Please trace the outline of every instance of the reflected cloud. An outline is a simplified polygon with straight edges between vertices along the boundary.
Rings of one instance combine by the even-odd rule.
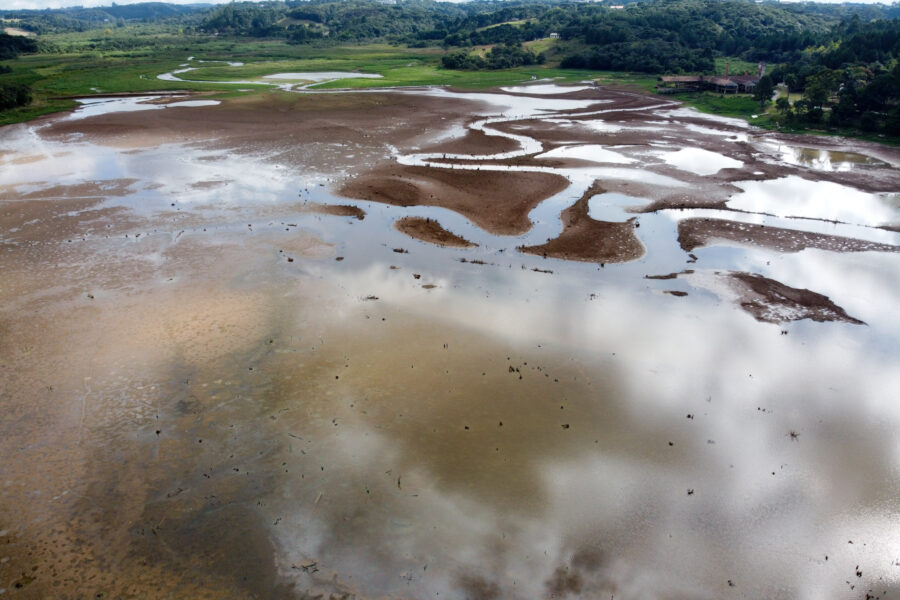
[[[666,163],[674,166],[679,169],[701,175],[712,175],[725,168],[739,168],[743,166],[743,162],[712,152],[699,148],[684,148],[675,152],[663,154],[663,159]]]
[[[763,181],[750,181],[735,183],[744,191],[727,201],[730,208],[758,213],[765,213],[781,217],[798,217],[862,225],[877,226],[892,223],[897,217],[896,207],[891,205],[886,196],[862,192],[850,187],[826,181],[811,181],[795,176]]]
[[[643,191],[598,194],[588,205],[592,218],[619,221],[634,217],[647,255],[621,266],[578,263],[521,255],[514,247],[559,234],[559,215],[596,179],[666,186],[670,193],[701,194],[700,180],[652,173],[637,150],[591,144],[561,147],[553,152],[626,159],[630,166],[562,169],[573,185],[532,211],[533,231],[510,239],[487,234],[458,214],[434,207],[401,208],[359,201],[365,220],[306,212],[304,202],[347,203],[322,186],[341,174],[286,169],[270,156],[176,144],[125,151],[80,140],[49,142],[31,127],[17,127],[4,139],[0,183],[21,195],[36,191],[48,218],[82,223],[39,193],[95,181],[92,194],[121,179],[136,180],[102,202],[131,216],[100,234],[6,246],[0,264],[23,291],[0,312],[9,414],[0,444],[13,475],[2,505],[6,514],[25,514],[15,533],[59,553],[28,555],[10,543],[12,560],[59,566],[33,587],[75,583],[98,571],[67,559],[116,560],[118,578],[146,590],[160,581],[173,596],[244,592],[282,598],[323,593],[363,597],[458,595],[497,597],[725,598],[737,592],[751,598],[836,599],[875,585],[898,589],[896,500],[900,482],[900,407],[891,392],[900,388],[897,253],[801,251],[789,254],[728,243],[683,252],[677,242],[677,222],[684,217],[717,217],[889,237],[898,234],[868,227],[895,219],[897,207],[883,197],[797,177],[741,182],[726,208],[627,212],[646,203]],[[760,323],[728,302],[726,293],[710,283],[724,270],[753,273],[827,296],[869,326],[802,321],[781,325]],[[442,248],[410,239],[391,227],[399,217],[424,216],[480,245],[469,250]],[[485,104],[481,123],[486,134],[498,111],[587,110],[586,101],[469,94]],[[684,155],[705,160],[738,159],[696,148]],[[115,597],[118,583],[100,573],[97,589]],[[19,241],[28,239],[28,224],[8,221]],[[58,544],[58,530],[79,533],[73,546]],[[698,117],[677,108],[667,118]],[[425,163],[435,155],[401,155]]]

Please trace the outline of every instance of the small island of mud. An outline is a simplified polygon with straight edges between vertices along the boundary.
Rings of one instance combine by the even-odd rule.
[[[490,233],[498,235],[518,235],[526,232],[533,226],[528,217],[529,212],[544,200],[565,189],[570,184],[564,176],[549,173],[480,171],[468,169],[448,169],[390,164],[376,169],[343,185],[338,192],[345,197],[385,203],[398,206],[436,206],[455,211]]]
[[[786,253],[798,252],[808,248],[812,248],[836,252],[862,252],[867,251],[896,252],[900,251],[900,247],[892,245],[833,235],[718,219],[700,218],[691,218],[680,221],[678,225],[678,242],[687,253],[697,248],[714,244],[718,241],[733,242],[767,248]]]
[[[366,214],[364,210],[358,207],[349,205],[326,204],[315,202],[310,202],[305,205],[303,211],[306,212],[336,216],[352,217],[362,221]]]
[[[596,181],[575,204],[563,211],[560,216],[563,224],[562,233],[556,238],[535,246],[522,246],[518,248],[521,252],[541,256],[586,262],[619,263],[635,260],[644,255],[644,247],[635,234],[635,218],[622,222],[597,221],[588,216],[588,204],[591,198],[606,191]]]
[[[445,229],[435,220],[429,218],[415,217],[404,217],[395,222],[394,227],[401,232],[416,239],[443,247],[466,248],[476,247],[478,245]]]
[[[860,320],[848,315],[843,308],[833,303],[827,296],[805,289],[794,288],[757,274],[738,272],[719,274],[727,278],[730,288],[738,294],[737,302],[742,309],[761,322],[778,323],[808,319],[819,322],[833,321],[854,324],[866,324]]]

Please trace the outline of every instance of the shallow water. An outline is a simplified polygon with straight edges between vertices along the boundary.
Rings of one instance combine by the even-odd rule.
[[[725,210],[697,209],[636,213],[652,199],[610,191],[589,200],[591,217],[619,222],[637,216],[645,256],[629,263],[603,265],[544,259],[515,251],[559,234],[559,216],[596,178],[694,191],[701,184],[676,170],[659,172],[660,158],[638,147],[595,148],[633,161],[616,167],[545,168],[570,178],[572,186],[533,209],[534,228],[522,236],[493,236],[454,212],[432,207],[403,208],[339,198],[325,184],[338,175],[268,157],[176,143],[122,151],[82,136],[62,142],[45,138],[35,126],[0,129],[0,271],[0,388],[7,414],[0,427],[0,560],[0,587],[8,597],[47,597],[72,588],[81,595],[282,598],[331,593],[360,597],[540,597],[840,599],[900,593],[900,410],[898,253],[805,251],[789,254],[725,242],[694,250],[696,262],[677,244],[678,221],[699,216],[809,228],[898,245],[898,234],[871,226],[898,220],[898,206],[884,195],[794,176],[754,181],[738,181]],[[721,271],[751,272],[824,294],[867,325],[800,321],[775,325],[758,322],[735,305]],[[493,126],[591,103],[472,93],[481,106],[473,128],[501,136]],[[480,246],[464,251],[411,240],[391,227],[396,218],[410,215],[429,217]],[[306,212],[310,202],[359,205],[365,220]],[[441,156],[394,150],[399,162],[427,165]],[[519,155],[544,148],[522,131]],[[136,106],[129,98],[102,105],[105,111]],[[721,135],[684,128],[690,134],[722,141]],[[672,280],[643,278],[688,271]]]
[[[778,179],[737,183],[743,191],[728,201],[730,207],[751,212],[772,214],[782,217],[797,217],[834,222],[851,223],[875,227],[892,223],[897,219],[897,206],[891,203],[889,196],[862,192],[847,186],[825,181],[808,181],[795,176]]]
[[[844,152],[792,146],[780,146],[783,153],[783,160],[791,164],[796,164],[818,170],[833,171],[847,171],[859,167],[882,168],[890,166],[887,163],[874,157],[854,152]]]
[[[82,119],[94,116],[105,114],[111,111],[118,112],[125,112],[151,110],[163,108],[162,105],[147,102],[156,98],[153,96],[137,96],[139,97],[121,98],[85,98],[77,100],[82,106],[77,110],[69,114],[66,118],[70,119]]]
[[[569,145],[562,146],[536,156],[539,158],[577,158],[602,163],[629,164],[637,161],[621,154],[598,145]]]
[[[590,89],[590,86],[586,86],[570,85],[562,86],[555,84],[532,84],[530,85],[504,87],[500,89],[505,92],[534,95],[555,95],[580,91]]]
[[[221,103],[217,100],[186,100],[184,101],[179,101],[166,104],[166,106],[173,107],[196,107],[215,106]]]
[[[310,89],[321,83],[343,79],[382,78],[383,75],[354,72],[291,72],[264,75],[261,80],[233,80],[209,82],[219,84],[239,84],[244,85],[251,84],[274,85],[285,91],[305,90]],[[204,82],[204,80],[197,80],[185,79],[182,75],[197,70],[203,67],[192,67],[185,65],[183,68],[157,75],[158,79],[166,81],[185,81]],[[215,61],[205,61],[201,60],[195,62],[202,63],[210,62],[217,63],[223,63],[235,67],[244,66],[243,62]],[[295,86],[297,82],[307,82],[306,85]],[[264,81],[266,80],[273,80],[276,82]],[[190,57],[188,65],[192,59]],[[289,83],[280,83],[284,81]]]
[[[364,78],[382,78],[383,76],[379,74],[372,74],[352,72],[293,72],[291,73],[281,73],[266,75],[262,78],[267,79],[320,82],[341,79]]]
[[[700,175],[712,175],[725,168],[739,168],[743,166],[742,162],[722,155],[699,148],[684,148],[675,152],[663,154],[663,160],[679,169],[691,172]]]

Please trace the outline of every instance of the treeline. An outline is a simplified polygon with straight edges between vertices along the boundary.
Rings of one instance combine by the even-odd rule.
[[[103,27],[123,26],[131,22],[176,24],[183,27],[197,25],[200,21],[199,15],[210,12],[210,7],[203,5],[178,5],[160,2],[147,2],[135,4],[91,8],[73,7],[57,9],[33,10],[0,10],[0,18],[16,22],[16,27],[38,34],[44,34],[86,31]]]
[[[563,68],[621,71],[630,71],[650,73],[711,72],[715,66],[712,52],[708,50],[695,51],[675,42],[658,40],[642,40],[644,41],[618,42],[596,46],[583,52],[566,56],[559,65]]]
[[[303,42],[320,40],[353,41],[383,40],[416,46],[439,45],[452,49],[483,45],[523,43],[557,34],[569,49],[572,64],[608,64],[627,69],[632,63],[643,70],[692,69],[705,65],[710,55],[738,56],[753,61],[765,57],[782,59],[819,42],[820,36],[843,19],[857,13],[863,21],[900,16],[900,5],[891,6],[759,3],[748,0],[607,0],[587,3],[562,0],[476,0],[459,4],[427,0],[269,0],[261,2],[232,2],[221,5],[177,5],[155,2],[94,8],[72,8],[35,11],[0,9],[0,18],[15,21],[17,26],[40,34],[128,25],[133,21],[174,24],[184,31],[254,37],[273,37]],[[651,57],[641,56],[644,45]],[[670,54],[678,55],[674,61],[665,58]]]
[[[514,4],[501,9],[492,3],[478,3],[469,10],[484,10],[494,7],[492,12],[474,14],[463,20],[447,24],[448,33],[443,39],[444,45],[465,47],[471,45],[526,42],[555,34],[562,42],[561,66],[565,68],[643,72],[648,73],[713,72],[716,56],[754,56],[747,60],[760,60],[757,56],[802,49],[816,42],[838,20],[836,8],[818,11],[818,5],[784,5],[773,3],[760,4],[744,0],[649,0],[614,6],[603,3],[568,3],[538,2]]]
[[[38,43],[31,37],[9,35],[5,33],[0,33],[0,60],[6,60],[15,58],[21,54],[36,53],[39,48]]]
[[[6,110],[30,104],[32,100],[32,94],[29,87],[20,83],[6,83],[2,81],[2,77],[0,77],[0,110]]]
[[[284,18],[288,7],[282,2],[243,2],[239,3],[231,2],[215,10],[202,21],[199,28],[212,32],[239,35],[250,35],[256,37],[265,37],[278,33],[285,29],[277,24]]]
[[[528,65],[541,64],[545,63],[545,56],[523,48],[521,44],[507,43],[493,46],[484,56],[474,55],[464,51],[459,51],[445,55],[442,59],[442,66],[447,69],[468,70],[502,69]]]
[[[336,41],[362,41],[380,39],[413,42],[420,39],[430,39],[426,32],[441,31],[445,23],[465,16],[466,10],[450,3],[441,3],[428,0],[408,0],[395,4],[387,4],[371,0],[314,0],[306,2],[234,2],[214,9],[199,27],[203,31],[255,37],[280,37],[299,42],[312,41],[326,37]]]
[[[758,54],[770,55],[774,46],[784,50],[804,48],[828,30],[834,19],[813,10],[808,6],[795,7],[770,4],[759,4],[738,0],[652,0],[620,9],[591,5],[578,6],[568,23],[559,32],[562,39],[580,42],[586,49],[563,58],[563,65],[571,67],[635,71],[654,73],[703,72],[712,70],[714,56],[746,57],[755,61]]]

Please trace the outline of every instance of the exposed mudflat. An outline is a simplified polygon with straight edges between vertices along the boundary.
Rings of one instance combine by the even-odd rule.
[[[735,289],[739,295],[738,301],[742,309],[753,315],[760,322],[779,323],[804,319],[810,319],[817,322],[840,321],[860,325],[864,322],[850,316],[841,308],[837,306],[826,296],[804,289],[793,288],[757,274],[739,273],[730,273],[725,276],[730,278]]]
[[[352,217],[362,221],[365,217],[365,211],[357,206],[336,204],[327,204],[316,202],[312,202],[305,205],[305,210],[312,213],[339,216]]]
[[[143,98],[96,99],[74,112],[0,130],[0,598],[20,598],[344,598],[855,599],[900,597],[898,506],[900,494],[900,348],[899,151],[869,143],[774,134],[626,90],[539,83],[502,92],[463,93],[433,88],[356,93],[266,93],[201,105],[146,104]]]
[[[339,190],[340,194],[351,198],[386,203],[401,207],[430,206],[445,208],[455,211],[487,231],[499,235],[514,235],[526,232],[532,227],[528,215],[539,203],[569,187],[567,180],[560,175],[530,172],[504,172],[448,169],[398,165],[386,165],[346,183]]]
[[[465,239],[446,230],[436,221],[429,218],[413,217],[404,217],[395,222],[394,226],[398,230],[414,238],[427,242],[441,246],[460,248],[469,248],[477,245]]]
[[[589,217],[588,202],[592,197],[605,192],[600,183],[596,181],[576,203],[562,212],[561,217],[563,228],[560,236],[540,245],[519,247],[519,251],[545,257],[601,263],[619,263],[635,260],[644,254],[644,248],[635,233],[635,216],[624,222],[599,221]]]
[[[803,231],[743,222],[737,222],[720,219],[695,218],[681,220],[678,225],[678,241],[685,251],[690,252],[697,248],[723,242],[763,247],[782,252],[797,252],[809,248],[814,248],[837,252],[863,252],[867,251],[890,252],[900,252],[900,246],[821,233]]]

